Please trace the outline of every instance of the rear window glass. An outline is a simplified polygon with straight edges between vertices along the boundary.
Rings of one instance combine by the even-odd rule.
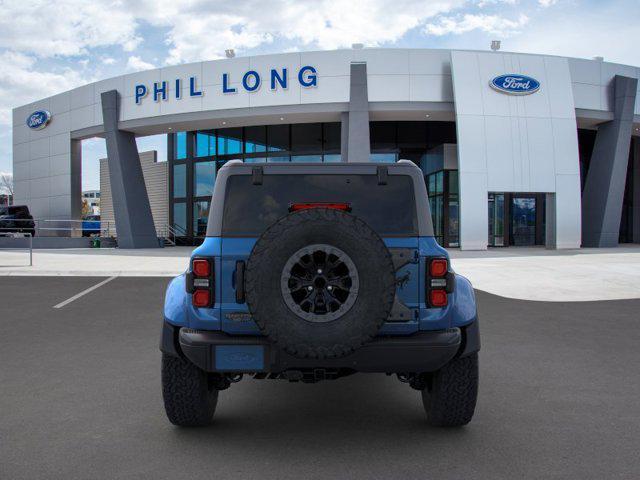
[[[412,179],[406,175],[389,175],[387,185],[378,185],[377,175],[320,175],[285,174],[281,175],[264,175],[262,185],[253,185],[251,175],[231,175],[227,182],[222,228],[223,236],[258,236],[269,226],[279,219],[288,214],[290,206],[295,203],[329,202],[350,204],[352,214],[358,216],[379,234],[383,236],[406,236],[417,235],[418,230]]]

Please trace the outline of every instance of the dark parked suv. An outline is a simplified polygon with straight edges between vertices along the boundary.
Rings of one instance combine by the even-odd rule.
[[[28,206],[4,206],[0,208],[0,233],[29,233],[33,236],[35,236],[35,223],[29,211]]]
[[[436,243],[422,170],[406,160],[388,166],[370,163],[316,164],[246,164],[232,160],[217,175],[205,242],[193,251],[188,271],[171,281],[166,293],[161,343],[163,400],[170,422],[184,426],[206,425],[212,421],[219,392],[248,375],[256,379],[285,379],[296,383],[335,379],[360,372],[393,374],[421,393],[429,424],[440,426],[457,426],[469,423],[474,413],[478,383],[479,330],[474,292],[469,281],[453,272],[447,252]]]

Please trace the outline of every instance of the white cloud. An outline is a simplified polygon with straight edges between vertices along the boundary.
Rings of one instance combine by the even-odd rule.
[[[547,7],[551,6],[557,3],[557,0],[538,0],[539,5],[546,8]]]
[[[386,0],[364,1],[317,0],[312,3],[275,0],[266,3],[260,0],[251,0],[224,4],[209,2],[183,3],[173,1],[147,10],[145,19],[152,24],[169,28],[167,40],[170,46],[167,64],[222,57],[225,48],[249,49],[281,39],[300,44],[305,47],[328,49],[347,47],[354,43],[363,43],[371,46],[397,41],[407,32],[439,14],[447,13],[464,5],[466,0],[446,0],[434,1]]]
[[[0,54],[0,125],[11,125],[11,109],[39,98],[43,98],[75,87],[93,80],[71,69],[64,69],[56,73],[43,71],[39,71],[34,68],[36,61],[34,57],[14,52],[6,51]]]
[[[138,56],[130,56],[127,61],[126,68],[129,71],[138,71],[147,70],[155,68],[154,65],[143,60]]]
[[[425,33],[438,36],[450,34],[461,34],[476,30],[505,37],[511,36],[520,31],[529,22],[529,18],[523,14],[520,15],[514,20],[495,15],[479,14],[465,14],[465,15],[453,17],[441,17],[434,23],[427,24],[424,29]]]
[[[98,1],[92,2],[80,0],[58,0],[51,2],[40,0],[31,2],[13,1],[3,2],[0,11],[0,47],[9,48],[14,51],[30,53],[42,57],[67,56],[85,54],[90,48],[119,45],[126,50],[133,50],[142,39],[136,34],[137,21],[130,11],[129,6],[120,1]]]

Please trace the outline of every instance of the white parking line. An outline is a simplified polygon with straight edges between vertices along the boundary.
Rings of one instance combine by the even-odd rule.
[[[63,307],[83,296],[89,293],[111,281],[118,277],[116,276],[112,276],[93,286],[88,288],[56,305],[52,308],[58,309]]]

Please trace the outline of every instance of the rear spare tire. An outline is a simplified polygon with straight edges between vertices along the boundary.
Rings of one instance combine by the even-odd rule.
[[[327,358],[347,355],[374,337],[389,314],[395,294],[395,278],[391,255],[380,237],[360,219],[343,211],[325,208],[313,208],[292,213],[281,219],[266,230],[256,243],[247,262],[246,275],[246,298],[250,312],[262,332],[282,349],[298,357]]]

